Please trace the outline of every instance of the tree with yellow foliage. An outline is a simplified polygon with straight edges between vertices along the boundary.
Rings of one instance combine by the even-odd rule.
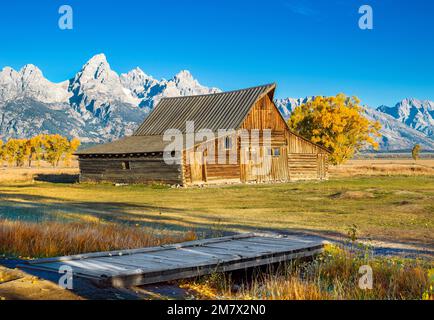
[[[16,166],[21,167],[25,164],[25,160],[28,156],[28,151],[27,144],[25,139],[9,139],[5,145],[4,147],[4,151],[6,158],[7,161],[11,166],[14,162]]]
[[[58,166],[61,159],[64,154],[68,148],[69,142],[67,138],[62,136],[58,134],[52,135],[43,135],[43,142],[45,153],[45,160],[50,163],[53,167]]]
[[[0,166],[3,166],[4,156],[4,145],[3,140],[0,140]]]
[[[417,161],[419,159],[421,148],[419,144],[417,144],[413,147],[412,152],[412,159],[413,157],[414,161]]]
[[[70,166],[73,153],[77,150],[80,145],[80,140],[76,138],[72,138],[68,143],[68,145],[65,151],[64,160],[64,162],[66,166]]]
[[[39,161],[43,159],[54,166],[58,166],[60,161],[63,160],[66,165],[70,165],[71,159],[73,154],[80,145],[80,141],[76,138],[69,140],[67,138],[57,134],[52,135],[42,134],[28,139],[9,139],[4,145],[2,140],[0,140],[0,163],[7,161],[10,166],[14,164],[17,166],[23,166],[26,162],[30,168],[32,165],[32,161],[37,161],[39,167]]]
[[[29,157],[28,158],[28,165],[30,168],[32,164],[32,160],[37,162],[37,166],[39,167],[40,161],[43,157],[44,153],[44,143],[43,145],[44,136],[42,135],[38,135],[36,136],[31,138],[27,140],[27,145]]]
[[[352,158],[356,152],[367,146],[371,146],[375,149],[378,149],[378,144],[375,139],[381,136],[379,132],[381,126],[379,122],[374,122],[365,117],[363,108],[360,105],[360,100],[356,97],[348,97],[342,93],[334,97],[316,97],[315,99],[295,108],[288,122],[291,129],[297,133],[313,142],[326,148],[331,151],[330,160],[332,164],[340,164]]]

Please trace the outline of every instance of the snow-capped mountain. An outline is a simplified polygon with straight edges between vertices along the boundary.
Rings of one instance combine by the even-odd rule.
[[[122,86],[120,79],[116,72],[112,71],[104,55],[100,53],[88,61],[69,83],[68,90],[72,95],[69,101],[74,110],[83,115],[86,121],[95,117],[102,120],[106,123],[109,121],[110,117],[113,112],[113,108],[127,109],[129,108],[134,111],[141,100],[133,97],[131,93]]]
[[[202,86],[187,70],[182,70],[171,79],[167,80],[163,79],[159,81],[150,76],[145,74],[141,69],[137,68],[127,73],[121,75],[121,84],[127,89],[137,98],[141,99],[140,107],[152,109],[159,101],[162,97],[170,97],[196,95],[216,93],[222,91],[216,88],[210,88]]]
[[[61,103],[66,101],[70,95],[67,91],[68,82],[66,81],[58,84],[48,81],[43,75],[41,70],[32,64],[28,64],[18,71],[6,66],[0,73],[0,102],[10,101],[11,100],[24,97],[32,98],[41,102],[48,103]]]
[[[365,108],[366,116],[372,120],[379,121],[382,126],[380,132],[382,136],[379,140],[380,150],[388,151],[397,150],[406,150],[410,149],[416,144],[420,144],[424,150],[434,150],[434,141],[432,131],[430,136],[429,130],[427,130],[425,124],[432,120],[432,107],[434,103],[429,101],[425,101],[421,104],[419,100],[413,99],[406,99],[399,103],[393,108],[387,109],[383,106],[376,109],[371,108],[367,106]],[[315,97],[308,97],[296,99],[292,98],[276,99],[276,105],[287,120],[294,109],[294,108],[307,102]],[[403,110],[409,110],[410,101],[413,101],[412,106],[418,106],[419,115],[411,118],[413,122],[404,120],[411,117],[403,117],[395,116],[402,114],[407,115],[414,114],[414,111],[404,113]],[[421,110],[431,110],[431,113],[427,112],[421,117]]]
[[[305,98],[300,98],[296,99],[292,98],[277,99],[276,98],[275,103],[280,112],[281,112],[285,119],[288,119],[295,108],[296,107],[314,99],[314,97],[307,97]]]
[[[222,91],[217,88],[203,86],[186,70],[181,71],[169,80],[158,80],[137,68],[120,75],[112,70],[104,54],[98,54],[91,58],[73,78],[59,83],[50,82],[36,66],[29,64],[17,71],[7,66],[0,73],[0,139],[6,140],[11,137],[27,137],[42,133],[58,133],[70,137],[78,137],[84,142],[104,142],[131,134],[155,106],[161,98],[168,97],[214,93]],[[382,150],[396,150],[411,149],[417,142],[426,150],[434,150],[434,102],[406,99],[392,107],[382,106],[376,109],[366,108],[367,116],[381,123],[383,136],[380,142]],[[315,97],[277,99],[275,103],[285,118],[289,118],[294,108],[314,98]]]
[[[72,79],[59,83],[53,83],[46,79],[37,67],[29,64],[18,71],[6,66],[0,73],[0,138],[5,140],[11,137],[21,137],[30,136],[40,133],[58,133],[71,137],[78,137],[84,142],[102,142],[112,140],[132,133],[162,97],[202,94],[217,92],[221,90],[203,86],[186,70],[180,72],[171,79],[167,80],[163,79],[159,81],[148,75],[138,68],[120,76],[112,70],[104,54],[98,54],[91,58]]]
[[[367,107],[365,109],[367,117],[380,122],[382,126],[380,132],[382,136],[379,141],[381,150],[411,150],[415,144],[419,144],[424,150],[434,150],[434,140],[422,132],[415,129],[405,124],[391,116],[378,110]]]
[[[415,99],[406,99],[393,106],[395,107],[380,106],[377,110],[387,114],[398,120],[403,123],[419,131],[424,133],[430,137],[434,139],[434,102],[427,100],[423,101]]]

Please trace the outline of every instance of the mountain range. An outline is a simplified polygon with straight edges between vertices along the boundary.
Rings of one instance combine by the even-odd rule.
[[[186,70],[181,71],[170,79],[156,79],[137,68],[120,75],[111,69],[104,54],[98,54],[90,59],[73,78],[59,83],[53,83],[44,77],[42,71],[32,64],[26,65],[18,71],[6,66],[0,73],[0,139],[6,140],[11,137],[27,137],[42,133],[58,133],[70,137],[77,137],[85,143],[97,143],[109,141],[132,133],[155,106],[162,97],[169,97],[215,93],[222,91],[217,88],[203,86]],[[380,146],[382,150],[408,150],[418,143],[426,150],[434,150],[434,102],[414,99],[405,99],[392,107],[382,106],[375,109],[368,107],[364,108],[368,117],[379,121],[382,125]],[[304,103],[314,97],[277,99],[276,104],[284,117],[288,118],[295,107]]]
[[[382,127],[380,131],[382,136],[379,141],[381,151],[411,150],[415,144],[419,144],[426,151],[434,151],[434,102],[426,100],[422,101],[415,99],[406,99],[396,104],[394,107],[381,106],[375,109],[368,106],[364,106],[365,115],[372,120],[379,121]],[[314,98],[315,97],[307,97],[305,98],[295,99],[291,98],[279,99],[275,101],[277,106],[284,117],[289,118],[294,108]]]

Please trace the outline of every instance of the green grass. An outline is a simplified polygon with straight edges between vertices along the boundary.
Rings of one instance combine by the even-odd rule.
[[[194,229],[199,234],[215,235],[231,231],[246,231],[259,230],[289,231],[294,230],[318,233],[324,235],[345,235],[349,226],[356,223],[360,236],[381,240],[389,240],[432,244],[434,239],[434,176],[416,176],[412,177],[394,176],[392,177],[371,177],[340,179],[323,182],[301,182],[284,184],[256,185],[239,185],[216,187],[179,189],[166,187],[137,185],[117,187],[107,184],[57,184],[47,183],[0,185],[0,219],[32,221],[106,221],[138,225],[151,228],[181,231]]]

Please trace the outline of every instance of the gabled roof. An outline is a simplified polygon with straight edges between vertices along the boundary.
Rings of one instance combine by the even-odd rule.
[[[98,145],[79,151],[74,154],[78,155],[82,155],[103,154],[107,155],[114,154],[124,154],[145,153],[160,152],[164,151],[166,145],[170,143],[170,141],[168,142],[163,141],[163,136],[129,136],[115,141],[103,144]]]
[[[238,129],[248,114],[253,104],[267,93],[274,91],[276,84],[269,84],[245,89],[214,94],[181,97],[167,98],[163,98],[134,134],[134,136],[159,135],[163,135],[167,129],[177,129],[184,133],[186,132],[186,121],[194,121],[194,132],[203,129],[208,129],[215,132],[220,129]]]
[[[220,129],[239,129],[252,108],[253,104],[267,94],[273,95],[276,86],[274,83],[255,87],[233,91],[203,95],[168,98],[163,98],[135,132],[133,136],[123,138],[113,142],[99,145],[76,152],[75,155],[106,154],[122,154],[145,153],[160,152],[164,151],[166,145],[171,143],[163,141],[163,136],[167,129],[176,129],[180,130],[182,134],[186,134],[186,125],[187,121],[194,121],[194,132],[203,129],[208,129],[216,133]],[[293,133],[305,141],[329,152],[328,150],[311,142],[297,134]],[[283,116],[280,114],[284,122]]]

